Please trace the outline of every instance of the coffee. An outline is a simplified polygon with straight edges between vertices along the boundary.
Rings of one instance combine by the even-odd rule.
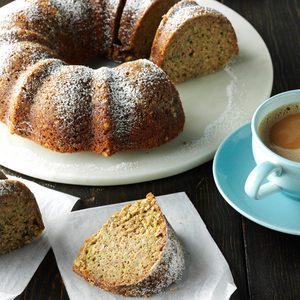
[[[259,128],[259,132],[262,139],[266,146],[272,150],[276,153],[288,159],[298,162],[300,162],[300,103],[295,103],[286,105],[279,108],[270,113],[264,118],[260,124]]]

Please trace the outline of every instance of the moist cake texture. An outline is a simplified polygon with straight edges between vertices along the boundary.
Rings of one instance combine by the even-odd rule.
[[[126,205],[118,212],[111,216],[98,232],[87,239],[82,247],[78,256],[74,262],[73,269],[75,272],[93,284],[111,292],[128,296],[145,296],[158,293],[162,291],[171,284],[181,278],[184,268],[184,257],[182,248],[173,230],[166,220],[159,207],[153,194],[149,193],[144,200],[137,201],[133,204]]]
[[[225,66],[234,56],[238,54],[238,48],[236,34],[230,22],[225,16],[213,9],[201,6],[196,2],[192,0],[183,0],[172,7],[163,18],[157,31],[152,47],[150,59],[164,70],[169,75],[173,82],[179,83],[200,75],[204,75],[212,73]]]

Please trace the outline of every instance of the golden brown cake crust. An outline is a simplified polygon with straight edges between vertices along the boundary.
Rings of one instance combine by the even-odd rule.
[[[149,149],[160,145],[177,136],[183,130],[184,114],[179,95],[174,86],[160,69],[149,61],[141,60],[109,70],[102,68],[96,70],[83,66],[68,64],[80,62],[97,54],[109,55],[123,5],[125,0],[22,0],[0,8],[0,121],[6,123],[11,132],[30,139],[49,149],[60,152],[92,151],[108,156],[116,152]],[[132,122],[125,122],[128,117]]]
[[[163,71],[152,63],[147,60],[136,61],[125,63],[114,69],[112,81],[110,83],[111,92],[110,97],[109,115],[111,120],[112,152],[117,152],[121,150],[129,150],[148,149],[163,144],[177,136],[183,129],[185,118],[182,105],[179,99],[179,95],[172,83]],[[123,93],[127,90],[133,91],[130,93]]]

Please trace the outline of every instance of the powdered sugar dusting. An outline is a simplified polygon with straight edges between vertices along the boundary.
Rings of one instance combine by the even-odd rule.
[[[10,63],[10,59],[9,59],[13,52],[16,47],[16,46],[12,44],[2,43],[0,45],[0,76],[5,74],[5,71],[7,67]]]
[[[71,22],[71,25],[78,22],[82,22],[82,20],[87,19],[90,15],[90,13],[91,5],[89,1],[82,1],[66,0],[60,1],[62,0],[50,0],[51,4],[58,8],[59,14],[60,12],[62,22]]]
[[[30,7],[30,3],[28,1],[22,0],[16,0],[18,1],[14,1],[4,6],[0,9],[0,23],[2,24],[9,23],[16,18],[17,15],[24,12],[24,11]]]
[[[94,48],[101,47],[100,42],[106,47],[110,43],[100,35],[94,34],[95,30],[99,33],[104,27],[108,30],[112,30],[114,24],[109,22],[112,16],[105,16],[103,12],[116,13],[122,1],[112,0],[103,3],[99,0],[90,1],[78,0],[49,0],[45,1],[35,0],[18,0],[16,6],[11,5],[0,11],[4,18],[0,20],[0,31],[6,31],[6,37],[0,43],[0,74],[7,74],[7,78],[15,80],[11,93],[15,96],[20,96],[20,92],[26,84],[28,73],[33,65],[42,60],[59,56],[67,61],[73,59],[77,61],[75,56],[79,55],[78,59],[85,55],[95,54]],[[21,98],[31,101],[38,93],[38,98],[44,105],[36,104],[32,110],[37,109],[43,119],[50,110],[53,123],[50,127],[45,126],[43,133],[47,128],[66,137],[64,142],[59,139],[50,143],[66,143],[68,139],[80,142],[80,136],[83,132],[90,135],[92,107],[91,83],[95,73],[92,69],[82,66],[64,66],[48,76],[46,84],[41,84],[40,88],[22,93]],[[112,69],[108,84],[110,89],[110,111],[113,127],[113,136],[125,142],[133,129],[142,131],[143,120],[142,115],[147,110],[149,102],[154,101],[156,93],[163,91],[163,82],[168,81],[167,89],[171,86],[165,73],[149,61],[143,60]],[[25,119],[18,124],[9,124],[10,128],[17,127],[21,124],[24,128],[18,133],[34,130]],[[144,9],[152,2],[144,0],[140,2],[134,1],[130,5]],[[42,40],[45,35],[45,41],[51,43],[51,49],[45,46]],[[15,101],[16,97],[11,97],[11,104]],[[157,105],[157,109],[162,111],[161,105]],[[11,66],[12,72],[6,72]],[[175,99],[171,97],[169,105]],[[12,55],[16,55],[16,59],[12,59]],[[14,35],[12,32],[20,29]],[[40,84],[37,78],[35,83]],[[105,23],[101,18],[106,18]],[[11,76],[14,71],[15,76]],[[6,122],[10,122],[11,117]]]
[[[77,22],[82,22],[82,20],[88,18],[91,6],[89,1],[63,0],[64,1],[56,0],[48,0],[48,7],[49,11],[52,8],[55,13],[55,17],[58,24],[64,26],[68,24],[72,25]],[[9,18],[16,17],[20,13],[24,14],[29,22],[40,21],[47,22],[48,14],[41,8],[39,0],[19,0],[9,4],[3,12]],[[2,15],[2,8],[1,13]],[[43,24],[46,25],[46,23]]]
[[[238,127],[245,123],[245,120],[248,120],[251,116],[249,118],[249,111],[247,106],[245,106],[244,99],[248,97],[246,97],[245,93],[248,89],[245,82],[238,78],[230,64],[223,69],[229,79],[229,83],[225,87],[225,93],[226,104],[222,112],[215,120],[211,122],[206,126],[202,135],[199,139],[188,142],[183,145],[181,151],[185,153],[193,152],[197,149],[205,148],[209,147],[215,149],[222,141],[227,135]],[[234,59],[231,63],[235,63]],[[166,158],[167,160],[170,158]]]
[[[173,283],[181,279],[185,268],[184,252],[180,243],[176,236],[174,231],[167,221],[167,242],[162,256],[160,260],[152,272],[148,277],[159,278],[155,284],[151,284],[144,286],[143,283],[137,285],[136,289],[139,295],[156,294],[161,292]]]
[[[19,2],[18,4],[21,9],[21,14],[25,16],[28,20],[30,22],[38,20],[40,20],[43,16],[39,10],[38,7],[39,6],[35,4],[37,3],[36,1],[34,5],[34,2],[30,3],[29,1],[24,0]],[[17,18],[19,14],[16,14],[14,11],[14,18],[11,18],[15,21],[16,20],[17,22]]]
[[[116,28],[117,24],[117,19],[121,13],[122,4],[122,0],[106,0],[103,4],[103,8],[102,25],[105,38],[106,37],[103,42],[103,46],[106,50],[112,47],[113,41],[116,37],[118,28]]]
[[[236,99],[243,99],[243,93],[241,87],[243,86],[243,82],[240,81],[232,71],[229,65],[225,67],[225,70],[230,77],[231,81],[226,88],[226,92],[228,101],[226,107],[221,115],[205,129],[204,134],[202,139],[200,139],[200,143],[208,144],[208,140],[216,140],[219,144],[224,136],[222,134],[223,130],[221,129],[225,129],[229,132],[233,130],[237,127],[243,124],[244,120],[247,120],[248,116],[248,112],[243,110],[240,105],[239,101]]]
[[[14,55],[18,55],[21,58],[27,58],[27,60],[32,60],[33,64],[36,60],[48,58],[51,56],[55,56],[55,53],[50,51],[50,49],[38,44],[30,42],[17,42],[12,40],[7,42],[0,40],[0,74],[4,74],[7,67],[11,65],[11,59]],[[23,69],[25,68],[20,68]]]
[[[42,83],[45,78],[46,77],[53,73],[56,69],[64,65],[64,62],[58,59],[45,59],[43,60],[39,60],[38,63],[33,65],[26,70],[22,75],[18,83],[23,97],[24,98],[28,99],[28,97],[32,97],[36,91],[31,91],[33,90],[35,86],[36,88]],[[34,81],[28,81],[28,76],[32,76],[36,70],[38,68],[39,68],[38,72],[38,76],[34,76]],[[21,90],[22,87],[27,87],[22,89]]]
[[[123,48],[127,45],[129,46],[130,40],[135,32],[136,28],[136,25],[153,2],[157,1],[155,0],[126,0],[126,3],[123,10],[120,26],[119,31],[119,38],[122,43]]]
[[[10,180],[0,180],[0,196],[3,196],[11,194],[12,192],[16,192],[17,190],[17,189],[16,185],[12,184],[12,181]]]
[[[151,4],[155,2],[157,0],[127,0],[125,5],[123,13],[126,18],[129,16],[135,21],[135,19],[142,16],[146,10],[147,9],[149,8]]]
[[[53,49],[60,50],[58,52],[71,59],[75,56],[75,61],[79,60],[80,56],[89,55],[93,56],[97,53],[101,52],[102,46],[105,41],[102,30],[103,20],[105,16],[103,12],[103,5],[99,2],[95,0],[95,3],[90,1],[64,0],[49,0],[45,1],[33,0],[19,0],[15,6],[10,5],[8,10],[6,9],[0,22],[2,28],[10,29],[13,28],[21,28],[29,30],[46,37],[51,43]]]
[[[147,60],[139,60],[137,61],[131,62],[124,64],[117,68],[112,69],[113,75],[109,83],[110,85],[110,96],[111,100],[110,109],[113,124],[115,124],[115,136],[120,138],[128,136],[130,133],[131,129],[138,125],[141,121],[137,113],[137,109],[138,107],[146,109],[149,99],[156,93],[157,85],[161,85],[162,80],[167,80],[165,73],[151,62]]]
[[[177,4],[174,5],[167,14],[165,18],[165,21],[161,24],[164,28],[164,30],[173,32],[178,30],[178,28],[185,24],[185,22],[194,18],[195,17],[209,15],[220,15],[220,13],[211,8],[207,7],[200,6],[197,2],[191,1],[182,1]]]
[[[126,6],[127,10],[130,10],[134,12],[135,13],[137,13],[137,11],[143,11],[149,7],[152,3],[156,1],[157,0],[127,0],[126,2]]]
[[[58,92],[52,99],[54,103],[56,110],[58,119],[62,121],[60,125],[62,129],[63,128],[67,128],[70,130],[74,130],[74,124],[80,123],[81,121],[85,123],[88,121],[84,119],[85,115],[87,117],[90,112],[91,97],[90,93],[90,89],[91,79],[93,74],[93,70],[89,68],[82,66],[65,66],[60,69],[60,74],[59,78],[56,77],[55,88]],[[55,77],[51,79],[55,81]]]
[[[11,117],[21,115],[22,115],[22,119],[18,118],[14,120],[13,124],[8,124],[12,132],[16,131],[21,134],[27,136],[33,131],[31,123],[29,119],[28,110],[28,106],[34,104],[34,97],[38,89],[42,84],[46,77],[53,73],[57,69],[64,65],[63,61],[56,59],[46,59],[44,60],[40,60],[35,64],[30,67],[24,72],[22,74],[16,84],[14,89],[16,94],[20,96],[15,98],[20,100],[15,102],[10,107],[9,114]]]

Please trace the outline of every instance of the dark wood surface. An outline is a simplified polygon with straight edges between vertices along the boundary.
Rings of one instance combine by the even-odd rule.
[[[34,180],[45,186],[84,198],[94,197],[95,201],[94,205],[102,205],[140,198],[150,191],[157,195],[185,191],[196,207],[211,234],[227,260],[231,269],[238,290],[233,294],[232,299],[255,299],[259,300],[268,299],[300,299],[300,237],[273,231],[258,225],[241,216],[227,204],[219,193],[215,185],[212,174],[212,161],[186,172],[169,178],[143,183],[129,185],[108,187],[88,187],[49,183],[38,180]],[[221,2],[230,7],[248,20],[262,36],[268,47],[273,61],[274,69],[274,82],[272,94],[276,94],[290,89],[300,88],[300,0],[225,0]],[[27,288],[17,299],[27,300],[46,299],[69,299],[60,276],[52,251],[50,251],[37,271]],[[6,169],[2,169],[9,174],[17,174]]]

